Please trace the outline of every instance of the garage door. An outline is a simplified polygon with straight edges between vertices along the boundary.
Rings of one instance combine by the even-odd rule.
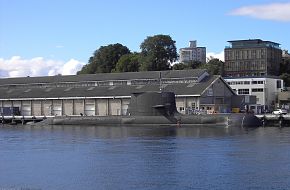
[[[31,106],[29,105],[24,105],[22,106],[21,115],[26,116],[31,116]]]
[[[96,115],[95,114],[95,104],[86,104],[85,107],[85,115],[90,116]]]
[[[122,114],[120,115],[127,115],[128,105],[129,104],[125,104],[123,105],[122,106]]]
[[[61,105],[54,105],[53,108],[53,115],[60,116],[62,115],[62,109]]]

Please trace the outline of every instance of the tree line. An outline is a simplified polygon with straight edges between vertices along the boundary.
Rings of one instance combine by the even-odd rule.
[[[178,58],[177,50],[175,44],[176,42],[168,35],[161,35],[150,36],[145,39],[140,46],[141,52],[132,52],[125,46],[119,43],[102,46],[94,52],[92,56],[89,59],[88,64],[84,65],[83,67],[77,74],[111,73],[114,72],[127,72],[150,71],[172,70],[194,69],[199,68],[203,69],[207,69],[210,74],[221,74],[222,70],[223,62],[218,59],[212,58],[205,64],[195,61],[185,63],[181,63],[173,64]]]
[[[119,43],[102,46],[93,53],[88,62],[77,74],[90,74],[101,73],[124,72],[152,71],[171,70],[198,69],[206,69],[210,74],[217,75],[222,75],[224,62],[218,59],[212,57],[207,60],[207,63],[203,63],[196,61],[192,61],[173,64],[178,58],[177,50],[175,44],[176,42],[168,35],[161,35],[149,36],[140,45],[141,52],[132,52],[125,46]],[[290,86],[290,58],[283,58],[280,67],[280,78],[284,80],[286,86]]]
[[[282,58],[282,63],[280,65],[280,78],[283,79],[283,80],[285,84],[285,86],[289,87],[290,85],[290,57],[286,57]]]

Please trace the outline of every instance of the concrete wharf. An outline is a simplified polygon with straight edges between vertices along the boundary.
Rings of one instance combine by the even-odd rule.
[[[273,114],[260,114],[255,116],[258,117],[262,122],[264,127],[265,126],[277,126],[279,127],[290,126],[290,114],[284,114],[286,115],[280,114],[281,115]]]
[[[290,126],[290,114],[283,115],[267,114],[259,114],[255,116],[258,117],[262,122],[264,127],[283,127]],[[54,117],[56,116],[2,116],[4,115],[0,116],[0,124],[21,124],[23,125],[32,122],[34,123],[42,121],[48,118]]]
[[[12,125],[17,124],[21,124],[23,125],[29,122],[34,122],[34,123],[42,121],[50,117],[55,117],[53,116],[2,116],[4,115],[0,116],[0,124],[8,124]]]

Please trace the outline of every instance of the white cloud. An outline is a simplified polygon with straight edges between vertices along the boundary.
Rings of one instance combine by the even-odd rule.
[[[288,3],[276,3],[263,5],[249,6],[242,7],[234,10],[230,12],[231,15],[244,16],[249,16],[255,18],[269,20],[282,21],[286,22],[290,22],[290,2]]]
[[[51,76],[59,74],[64,75],[71,75],[76,74],[76,72],[80,70],[85,63],[72,59],[66,62],[54,60],[47,60],[41,57],[37,57],[30,59],[24,59],[19,56],[14,56],[9,59],[6,59],[0,58],[0,77],[14,77],[37,76]]]
[[[223,51],[219,53],[209,52],[209,54],[208,52],[206,56],[208,60],[213,59],[211,58],[216,58],[222,61],[224,61],[224,51]]]

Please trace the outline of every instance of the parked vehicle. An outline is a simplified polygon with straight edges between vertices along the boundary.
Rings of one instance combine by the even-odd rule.
[[[282,114],[287,114],[287,110],[283,109],[277,109],[273,111],[272,114],[279,114],[277,115]]]

